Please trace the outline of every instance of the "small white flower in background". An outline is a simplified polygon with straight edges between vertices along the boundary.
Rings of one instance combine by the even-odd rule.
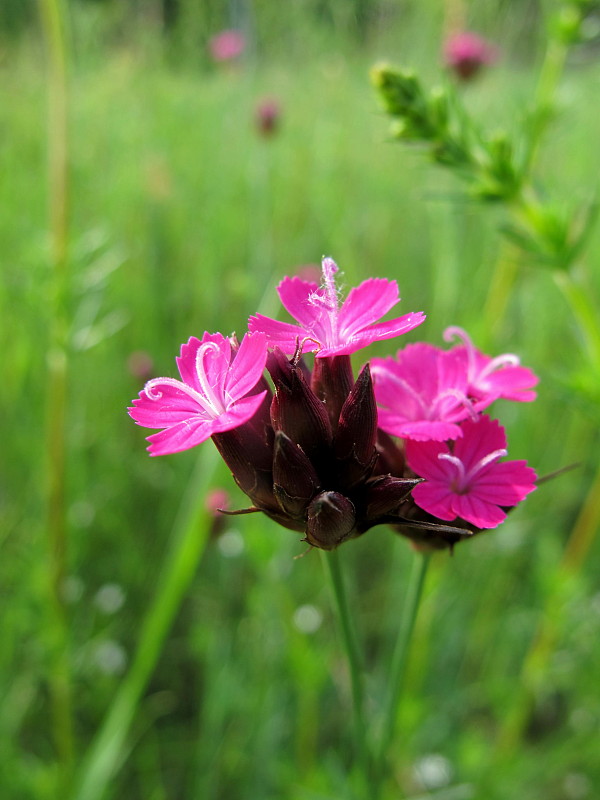
[[[100,587],[94,598],[94,604],[103,614],[112,614],[117,612],[123,605],[125,601],[125,593],[121,586],[115,583],[107,583]]]
[[[95,648],[93,654],[93,662],[97,669],[109,676],[123,674],[127,665],[127,657],[124,647],[114,640],[107,639],[100,642]]]
[[[228,530],[219,537],[217,542],[220,553],[227,558],[234,558],[240,556],[243,552],[245,548],[244,540],[240,532],[234,529]]]
[[[590,780],[585,774],[572,772],[566,775],[563,782],[563,786],[566,798],[569,800],[582,800],[591,796],[592,785]]]
[[[301,632],[307,634],[311,634],[317,631],[321,626],[323,618],[322,612],[314,605],[306,604],[297,608],[293,616],[293,621],[296,628]]]
[[[438,789],[447,786],[452,779],[453,770],[450,761],[440,754],[428,754],[417,761],[413,768],[414,773],[416,778],[425,789]]]

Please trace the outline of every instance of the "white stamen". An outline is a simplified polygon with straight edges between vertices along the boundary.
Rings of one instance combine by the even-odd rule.
[[[463,492],[470,487],[469,485],[476,474],[498,459],[507,455],[507,449],[498,449],[486,455],[473,465],[470,470],[466,471],[463,462],[456,456],[445,453],[438,454],[438,458],[445,460],[453,464],[456,468],[458,472],[458,479],[456,483],[453,483],[453,490],[459,493]]]
[[[481,371],[478,376],[478,381],[486,378],[493,372],[504,367],[511,366],[520,366],[520,360],[518,356],[514,354],[504,354],[492,359]]]
[[[178,380],[171,378],[156,378],[147,382],[144,389],[148,398],[153,401],[157,401],[161,399],[163,395],[159,388],[156,392],[154,387],[169,386],[185,394],[198,404],[213,418],[218,415],[212,405],[198,392],[186,384]]]
[[[214,342],[206,342],[198,348],[195,363],[196,371],[202,390],[214,412],[216,417],[226,411],[226,408],[221,397],[219,397],[214,388],[209,382],[204,363],[205,358],[208,353],[219,354],[220,351],[218,345]]]

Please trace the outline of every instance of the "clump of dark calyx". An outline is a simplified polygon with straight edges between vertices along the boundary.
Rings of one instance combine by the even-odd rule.
[[[410,492],[421,481],[407,467],[402,451],[391,438],[377,427],[377,411],[369,365],[365,365],[355,382],[349,356],[316,358],[312,374],[300,356],[289,359],[277,348],[269,356],[267,367],[275,388],[274,394],[263,378],[256,391],[268,390],[264,402],[250,421],[231,431],[213,435],[213,440],[239,487],[253,501],[253,506],[234,513],[262,512],[286,528],[306,534],[304,540],[317,549],[331,550],[380,524],[391,524],[397,532],[409,537],[416,546],[438,549],[452,547],[460,539],[473,533],[471,529],[442,524],[415,505]]]

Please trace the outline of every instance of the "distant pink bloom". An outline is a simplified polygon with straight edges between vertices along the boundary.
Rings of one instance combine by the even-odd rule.
[[[277,290],[284,307],[301,325],[296,325],[275,320],[258,314],[249,319],[249,330],[264,332],[272,344],[289,354],[294,353],[299,342],[304,352],[315,351],[317,358],[350,354],[376,341],[391,338],[407,332],[423,322],[426,316],[421,312],[411,313],[387,322],[373,324],[400,301],[397,282],[384,279],[370,278],[351,290],[341,307],[334,277],[339,268],[331,258],[324,258],[322,262],[323,282],[321,286],[297,277],[286,277],[279,285]]]
[[[201,341],[192,336],[181,348],[181,355],[176,360],[182,380],[163,377],[150,380],[128,411],[140,426],[165,429],[148,437],[150,455],[163,455],[188,449],[204,441],[214,434],[234,429],[250,419],[258,409],[265,395],[265,391],[248,396],[262,377],[267,355],[266,337],[259,333],[247,334],[237,350],[232,345],[231,340],[218,333],[213,334],[205,333]]]
[[[229,29],[221,32],[210,39],[209,44],[209,48],[212,58],[218,62],[223,62],[232,61],[240,57],[244,51],[246,46],[246,41],[243,33],[238,30],[233,29]]]
[[[444,333],[445,342],[458,337],[463,343],[450,351],[464,360],[468,384],[468,395],[478,400],[492,401],[498,398],[524,402],[534,401],[537,393],[531,389],[537,385],[539,379],[532,370],[521,366],[519,358],[513,354],[504,354],[493,358],[482,353],[476,349],[467,333],[459,327],[453,326],[446,329]]]
[[[446,41],[444,47],[444,57],[447,67],[456,73],[458,77],[464,80],[468,80],[475,76],[483,66],[493,63],[498,57],[498,49],[489,42],[475,33],[463,32],[450,36]]]
[[[506,513],[503,508],[515,506],[535,489],[536,473],[522,461],[498,461],[507,454],[505,432],[500,424],[485,415],[475,420],[466,420],[461,425],[463,436],[452,443],[407,441],[406,446],[406,455],[409,466],[417,475],[427,479],[412,490],[412,497],[418,506],[439,519],[449,521],[459,517],[479,528],[494,528],[505,519]]]
[[[396,357],[373,358],[371,364],[376,400],[379,406],[378,426],[391,435],[419,441],[456,439],[462,435],[461,427],[457,423],[481,410],[486,404],[472,402],[468,395],[467,373],[464,359],[426,343],[415,343],[398,352]]]
[[[259,102],[257,106],[255,115],[257,128],[262,135],[266,137],[273,135],[276,131],[279,125],[281,114],[281,106],[277,100],[268,98]]]
[[[140,381],[149,379],[154,369],[154,364],[150,355],[144,351],[133,351],[129,357],[127,363],[130,374],[135,378]]]

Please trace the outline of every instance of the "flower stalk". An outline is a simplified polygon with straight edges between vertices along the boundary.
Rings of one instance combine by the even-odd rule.
[[[354,727],[354,737],[355,757],[360,770],[364,790],[369,786],[371,773],[371,758],[364,704],[364,670],[361,653],[351,611],[350,611],[347,594],[339,553],[335,551],[321,551],[322,559],[335,602],[339,630],[347,660],[351,687]]]
[[[380,777],[383,773],[383,769],[394,734],[399,707],[403,689],[412,639],[428,568],[431,557],[430,553],[416,551],[414,556],[403,608],[400,625],[392,657],[389,681],[389,691],[384,708],[384,716],[377,754],[377,761]]]
[[[68,363],[69,215],[68,65],[65,13],[60,0],[38,0],[48,71],[48,106],[47,129],[49,209],[52,273],[52,293],[50,329],[47,353],[46,450],[48,484],[46,488],[46,522],[49,568],[49,631],[51,666],[49,679],[54,743],[60,767],[59,796],[68,784],[73,762],[74,743],[70,675],[68,627],[63,593],[67,558],[66,492],[66,424],[68,381]]]

